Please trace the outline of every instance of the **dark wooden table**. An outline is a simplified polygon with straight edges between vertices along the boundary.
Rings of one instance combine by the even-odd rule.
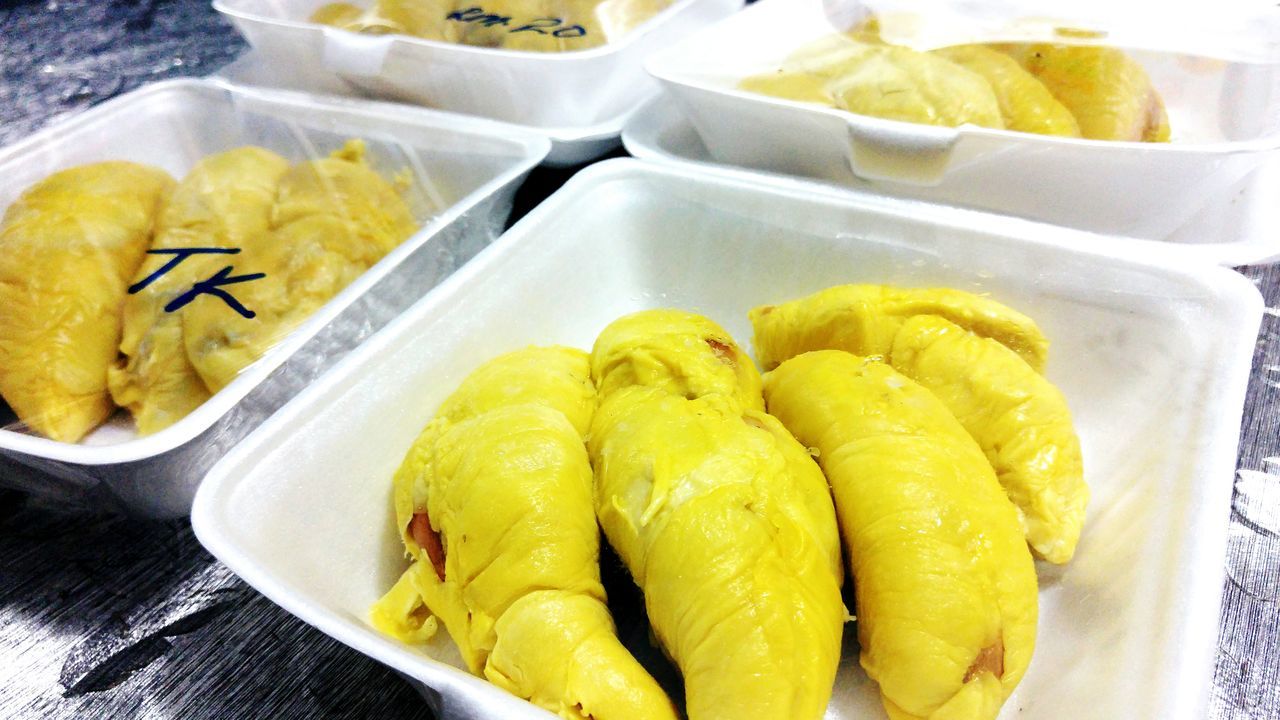
[[[186,521],[154,523],[97,514],[93,508],[65,508],[16,491],[0,491],[0,718],[156,718],[325,717],[431,718],[432,714],[415,692],[391,671],[313,630],[255,593],[199,547]],[[17,140],[43,124],[150,81],[176,76],[207,74],[244,51],[243,43],[203,0],[0,0],[0,146]],[[1280,427],[1280,268],[1241,268],[1264,291],[1269,309],[1255,354],[1242,437],[1236,487],[1211,717],[1215,720],[1280,720]],[[538,170],[519,194],[515,216],[519,216],[560,185],[572,171]],[[0,474],[11,484],[41,482],[33,472],[0,459]]]

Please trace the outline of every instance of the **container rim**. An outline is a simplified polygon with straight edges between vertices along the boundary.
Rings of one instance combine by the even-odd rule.
[[[395,119],[427,125],[458,125],[450,130],[523,146],[524,153],[520,160],[423,224],[416,232],[321,307],[235,378],[231,383],[173,425],[154,434],[107,445],[88,445],[63,442],[11,430],[0,429],[0,450],[50,460],[88,466],[112,465],[142,460],[167,453],[192,441],[211,427],[319,331],[402,262],[411,253],[432,239],[436,234],[498,190],[528,173],[551,151],[548,137],[494,121],[485,121],[426,109],[416,109],[413,113],[400,115]],[[380,104],[344,102],[297,92],[241,86],[219,78],[184,78],[151,83],[44,128],[22,140],[0,150],[0,163],[14,159],[66,132],[98,121],[103,116],[122,112],[132,104],[160,94],[213,91],[309,106],[310,111],[340,110],[376,117]],[[466,124],[456,124],[463,117]]]
[[[669,6],[645,21],[617,40],[593,48],[555,52],[542,52],[471,46],[457,43],[425,39],[407,35],[394,34],[386,36],[391,47],[401,44],[411,47],[423,47],[466,54],[473,54],[495,58],[510,58],[514,60],[540,59],[550,62],[567,62],[575,60],[588,60],[619,53],[686,8],[704,0],[677,0]],[[218,12],[233,18],[306,32],[353,32],[303,20],[272,18],[250,10],[233,7],[237,0],[213,0],[212,6]]]

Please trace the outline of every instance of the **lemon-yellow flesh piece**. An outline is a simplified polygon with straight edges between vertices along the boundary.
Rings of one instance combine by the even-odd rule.
[[[986,720],[994,717],[1025,672],[1034,648],[1037,617],[1037,585],[1034,567],[1014,511],[980,449],[942,403],[928,391],[880,361],[829,350],[800,354],[766,375],[766,405],[801,442],[813,448],[833,490],[854,584],[862,667],[879,686],[886,709],[893,718]]]
[[[591,717],[601,720],[675,720],[675,709],[660,688],[617,640],[599,577],[599,532],[593,512],[592,472],[577,423],[588,424],[594,405],[586,353],[565,348],[529,348],[494,359],[466,378],[415,442],[394,478],[397,517],[412,564],[409,577],[426,608],[443,622],[471,671],[518,695],[569,720]],[[382,622],[393,628],[408,621]]]
[[[723,328],[705,317],[680,310],[662,309],[643,311],[619,318],[604,329],[596,340],[591,357],[591,372],[601,396],[606,397],[618,389],[636,385],[652,387],[690,398],[719,395],[731,398],[746,408],[763,410],[760,376],[752,361]]]
[[[59,171],[27,189],[6,211],[0,225],[0,393],[22,422],[47,438],[74,443],[107,418],[115,410],[107,391],[107,369],[115,359],[121,335],[121,313],[127,290],[147,250],[157,213],[174,180],[158,169],[129,162],[102,162]]]
[[[1162,100],[1143,67],[1121,50],[1105,47],[1031,44],[996,46],[1012,57],[1034,76],[1075,116],[1084,138],[1102,140],[1167,142],[1170,138],[1170,127]]]
[[[839,349],[861,355],[886,356],[889,352],[894,338],[904,322],[915,315],[938,315],[977,334],[997,341],[1014,351],[1038,371],[1043,370],[1048,350],[1048,341],[1033,320],[1020,312],[987,297],[949,288],[906,288],[877,285],[843,285],[832,287],[802,298],[777,305],[757,307],[750,312],[756,354],[765,370],[771,369],[786,359],[810,350]]]
[[[941,56],[874,42],[865,42],[847,35],[835,35],[822,38],[793,53],[778,70],[748,77],[739,83],[739,89],[800,101],[820,103],[875,117],[941,126],[958,126],[966,123],[1001,129],[1005,127],[996,93],[983,77]]]
[[[121,357],[108,372],[109,389],[115,403],[130,410],[141,435],[155,433],[182,419],[211,396],[208,389],[188,359],[183,339],[182,310],[166,311],[165,306],[225,266],[237,264],[239,255],[188,255],[179,264],[125,300],[123,308],[123,334],[120,344]],[[209,156],[200,161],[175,188],[158,219],[152,249],[208,248],[241,249],[265,242],[279,179],[289,167],[286,159],[258,147],[245,147]],[[132,279],[138,284],[176,259],[174,255],[150,255]]]
[[[593,350],[592,367],[602,399],[587,442],[596,472],[596,506],[601,527],[643,591],[653,632],[683,673],[689,720],[749,717],[765,719],[809,720],[821,717],[829,701],[839,656],[842,619],[839,541],[828,487],[809,454],[775,419],[761,412],[760,377],[751,362],[724,330],[703,316],[659,309],[621,318],[602,331]]]
[[[210,294],[197,297],[183,312],[183,338],[189,360],[211,392],[218,392],[314,312],[414,232],[417,222],[397,190],[364,162],[362,142],[354,140],[333,156],[296,165],[281,176],[271,219],[271,232],[232,257],[233,275],[265,273],[263,278],[226,287],[226,291],[256,316],[245,318],[221,299]]]
[[[1081,137],[1080,128],[1074,116],[1049,91],[1041,82],[1031,75],[1009,56],[987,47],[976,45],[968,45],[940,49],[932,52],[983,77],[989,83],[996,95],[1006,129],[1020,132],[1069,137]]]
[[[1059,390],[1009,349],[995,341],[979,337],[940,317],[918,316],[906,322],[893,342],[891,365],[934,393],[977,441],[997,473],[1000,482],[1016,508],[1029,543],[1037,555],[1053,563],[1066,563],[1072,558],[1083,524],[1090,491],[1084,481],[1080,446],[1066,401]]]

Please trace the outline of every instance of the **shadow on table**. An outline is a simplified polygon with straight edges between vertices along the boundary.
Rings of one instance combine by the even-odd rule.
[[[198,546],[187,521],[156,522],[116,516],[98,516],[51,507],[48,501],[10,491],[0,491],[0,689],[0,716],[210,718],[241,717],[432,717],[421,698],[391,671],[319,633],[256,594]]]

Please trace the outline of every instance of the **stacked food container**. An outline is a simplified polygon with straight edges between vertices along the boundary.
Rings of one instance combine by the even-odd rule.
[[[510,691],[521,679],[477,678],[445,630],[413,644],[376,629],[369,612],[405,572],[405,543],[423,540],[397,518],[391,480],[412,445],[459,383],[488,359],[535,344],[590,348],[603,328],[627,313],[672,307],[708,316],[745,346],[754,329],[747,315],[841,284],[948,289],[1002,302],[1033,319],[1052,344],[1044,377],[1062,392],[1078,434],[1090,499],[1083,533],[1070,565],[1037,562],[1039,618],[1034,660],[1001,711],[1000,718],[1203,718],[1208,701],[1240,418],[1263,302],[1248,280],[1221,266],[1279,258],[1280,23],[1273,8],[1233,7],[1185,33],[1190,11],[1169,9],[1160,23],[1126,5],[1088,2],[1069,9],[1025,3],[864,0],[699,0],[475,5],[381,0],[363,8],[304,0],[218,0],[254,49],[215,78],[149,85],[0,152],[0,205],[60,169],[109,159],[147,163],[182,179],[202,158],[252,144],[300,164],[343,155],[351,139],[362,140],[362,160],[401,195],[418,229],[280,338],[188,415],[144,435],[123,409],[75,443],[48,439],[17,422],[0,431],[0,453],[47,473],[37,492],[169,517],[191,513],[200,542],[258,590],[320,630],[414,679],[443,718],[594,717],[588,708]],[[849,633],[824,718],[881,717],[883,685]],[[536,164],[579,165],[609,152],[621,139],[635,159],[611,159],[585,169],[503,234],[515,190]],[[613,614],[620,636],[646,638],[649,620],[639,605]],[[1026,111],[1068,118],[1052,135],[1023,130]],[[633,644],[628,648],[650,667],[683,650]],[[1039,82],[1034,99],[1007,88],[1012,68]],[[974,55],[997,64],[1000,72],[975,69]]]

